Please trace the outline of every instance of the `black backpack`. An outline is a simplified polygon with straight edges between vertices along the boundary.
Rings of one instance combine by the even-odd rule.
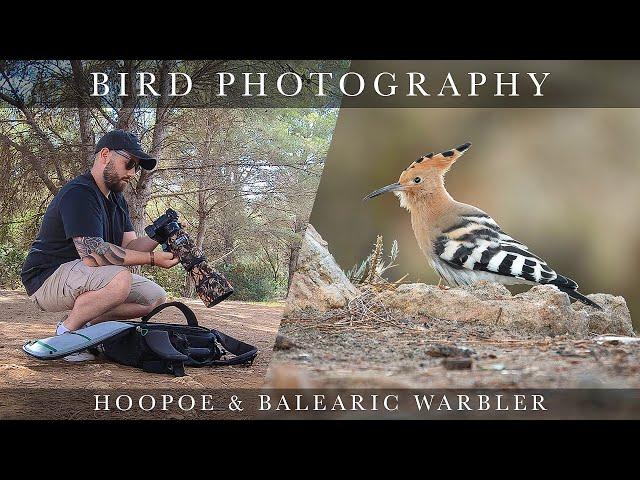
[[[124,331],[102,342],[103,353],[109,358],[117,363],[140,368],[149,373],[168,373],[178,376],[185,376],[184,367],[224,366],[228,365],[251,364],[258,353],[257,348],[215,330],[199,326],[194,312],[186,305],[180,302],[168,302],[158,306],[138,322],[125,322],[136,327]],[[149,323],[150,319],[159,312],[170,306],[179,308],[186,318],[187,325],[156,323]]]

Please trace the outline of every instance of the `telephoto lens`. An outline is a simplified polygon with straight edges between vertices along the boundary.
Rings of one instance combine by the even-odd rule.
[[[178,221],[178,213],[169,208],[166,213],[161,216],[144,230],[148,236],[162,245],[163,250],[171,252],[178,257],[180,262],[194,281],[196,291],[206,307],[211,307],[219,303],[231,295],[234,290],[230,283],[222,273],[209,266],[202,251],[196,247],[195,243]]]

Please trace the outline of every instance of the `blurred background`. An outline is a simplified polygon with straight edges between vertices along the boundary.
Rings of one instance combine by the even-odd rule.
[[[387,271],[387,278],[393,281],[409,273],[404,282],[437,283],[438,279],[418,247],[411,228],[409,212],[401,208],[396,197],[390,193],[363,203],[362,198],[375,189],[397,181],[402,170],[418,157],[432,151],[442,151],[469,141],[474,145],[453,167],[446,177],[447,190],[456,200],[474,205],[489,213],[507,233],[529,246],[531,251],[545,258],[553,268],[577,281],[583,293],[605,292],[626,297],[637,330],[640,322],[634,314],[640,307],[640,282],[636,274],[640,268],[640,225],[636,220],[640,197],[640,127],[640,109],[402,109],[342,109],[340,113],[310,221],[327,242],[332,253],[345,272],[364,260],[371,251],[377,235],[384,235],[385,255],[390,253],[393,240],[399,241],[398,266]],[[513,287],[519,292],[529,287]]]

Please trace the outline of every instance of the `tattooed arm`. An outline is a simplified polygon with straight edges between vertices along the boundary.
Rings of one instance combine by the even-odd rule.
[[[151,264],[152,256],[150,252],[142,252],[125,248],[106,242],[101,237],[74,237],[73,240],[80,257],[85,265],[93,267],[109,265],[115,265],[126,266]],[[169,268],[178,263],[179,259],[174,259],[172,254],[167,252],[156,252],[154,255],[154,264],[165,268]]]

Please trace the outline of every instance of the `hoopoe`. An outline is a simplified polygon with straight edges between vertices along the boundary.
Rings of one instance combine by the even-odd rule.
[[[601,307],[577,291],[579,285],[571,279],[555,272],[544,260],[530,252],[528,247],[505,233],[489,215],[478,208],[454,200],[444,187],[444,176],[450,168],[470,147],[472,143],[466,143],[453,149],[436,154],[430,153],[417,159],[401,174],[398,182],[379,189],[366,196],[365,201],[387,192],[393,192],[400,200],[400,205],[410,211],[413,230],[419,246],[431,265],[445,282],[450,286],[468,285],[481,280],[488,280],[507,285],[514,284],[546,284],[553,285],[570,296],[594,308],[601,309]]]

